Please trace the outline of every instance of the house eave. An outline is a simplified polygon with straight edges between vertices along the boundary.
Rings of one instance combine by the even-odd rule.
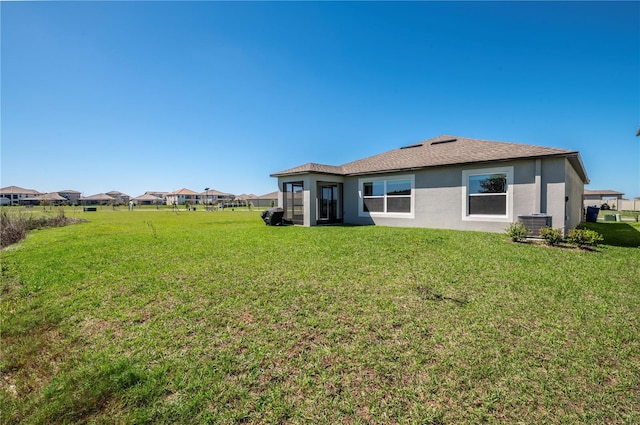
[[[270,175],[270,177],[278,178],[279,177],[285,177],[302,175],[319,174],[324,175],[341,176],[345,176],[346,174],[335,173],[320,171],[297,171],[299,172],[283,173],[275,173]]]

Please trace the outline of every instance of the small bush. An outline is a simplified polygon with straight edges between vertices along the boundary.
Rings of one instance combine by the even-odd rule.
[[[563,238],[563,232],[559,229],[554,229],[550,227],[545,227],[540,230],[539,235],[545,242],[546,244],[551,246],[555,246],[562,242]]]
[[[528,236],[529,232],[524,223],[519,222],[515,222],[510,224],[508,228],[506,229],[506,233],[514,242],[518,242],[524,240]]]
[[[602,235],[595,231],[587,229],[576,229],[571,230],[568,235],[568,241],[572,244],[576,245],[579,247],[586,247],[597,246],[600,241],[601,243],[604,239]]]
[[[16,243],[25,238],[27,230],[26,219],[21,215],[10,215],[4,210],[0,216],[0,247],[3,248],[12,244]]]

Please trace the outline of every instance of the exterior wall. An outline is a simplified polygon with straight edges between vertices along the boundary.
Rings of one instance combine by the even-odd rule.
[[[564,233],[567,234],[569,230],[574,228],[582,222],[583,218],[583,203],[584,183],[571,165],[568,160],[565,160],[565,188],[566,210]]]
[[[40,195],[36,192],[33,193],[8,193],[0,195],[3,199],[7,199],[7,201],[3,201],[3,205],[21,205],[25,199]]]
[[[542,161],[542,172],[543,200],[544,206],[542,212],[547,214],[552,217],[551,227],[561,230],[566,233],[565,228],[566,207],[565,196],[565,163],[568,161],[564,158],[550,158]]]
[[[373,224],[389,226],[440,228],[459,230],[470,230],[502,233],[510,223],[517,221],[519,215],[527,215],[535,213],[545,213],[552,216],[552,226],[564,229],[565,205],[565,185],[563,180],[565,173],[565,158],[544,160],[536,164],[536,159],[497,164],[458,166],[426,169],[415,172],[415,213],[413,218],[358,217],[358,177],[346,178],[344,184],[344,219],[346,223],[361,224]],[[503,218],[474,218],[466,217],[466,188],[462,176],[465,170],[495,169],[513,169],[512,181],[507,200],[509,215]],[[579,183],[571,185],[578,191]],[[406,172],[397,174],[406,176]],[[575,197],[572,191],[571,198]]]
[[[303,182],[304,196],[304,226],[316,225],[317,219],[317,181],[343,183],[343,221],[350,224],[437,228],[494,232],[503,233],[510,223],[518,221],[518,216],[541,213],[551,215],[552,227],[561,229],[564,233],[579,224],[582,218],[582,196],[584,184],[566,158],[546,158],[497,163],[477,164],[430,168],[410,172],[406,171],[395,173],[345,177],[317,174],[309,174],[279,178],[280,191],[285,182]],[[411,176],[414,180],[414,207],[412,213],[404,217],[365,215],[360,213],[360,183],[363,178],[392,178],[396,176]],[[466,177],[468,173],[490,173],[499,171],[507,171],[508,191],[506,196],[507,216],[470,216],[466,214],[467,192]],[[282,191],[278,198],[279,205],[283,206]]]

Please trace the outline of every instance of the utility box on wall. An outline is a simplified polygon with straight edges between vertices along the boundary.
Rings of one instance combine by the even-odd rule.
[[[528,215],[522,215],[518,216],[518,221],[523,223],[529,232],[529,236],[535,237],[539,237],[541,229],[545,227],[552,227],[552,217],[548,215],[544,214],[530,214]]]

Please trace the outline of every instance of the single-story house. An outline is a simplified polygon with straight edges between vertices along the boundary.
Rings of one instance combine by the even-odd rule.
[[[82,197],[80,200],[81,205],[111,205],[116,203],[117,201],[116,199],[104,193],[100,193],[86,197]]]
[[[584,189],[584,207],[593,206],[597,206],[599,209],[603,204],[607,203],[610,208],[616,209],[620,201],[623,199],[624,193],[611,190],[594,190]]]
[[[340,222],[351,224],[441,228],[449,229],[503,232],[510,223],[543,217],[546,224],[566,232],[580,223],[583,217],[583,190],[589,180],[578,151],[546,147],[451,136],[440,136],[339,166],[310,163],[271,174],[278,179],[279,195],[278,203],[285,211],[285,220],[306,226]]]
[[[61,196],[56,192],[52,192],[45,194],[41,194],[37,196],[30,197],[21,199],[20,202],[21,205],[28,205],[57,206],[67,202],[67,199]]]
[[[250,203],[251,203],[255,206],[258,196],[252,193],[248,194],[242,193],[244,194],[238,195],[236,196],[233,201],[238,202],[240,206],[246,206]]]
[[[252,201],[256,207],[269,207],[278,206],[278,199],[279,191],[275,191],[260,196],[256,199]]]
[[[132,199],[135,205],[159,205],[163,204],[163,199],[160,197],[152,195],[148,193],[139,196]]]

